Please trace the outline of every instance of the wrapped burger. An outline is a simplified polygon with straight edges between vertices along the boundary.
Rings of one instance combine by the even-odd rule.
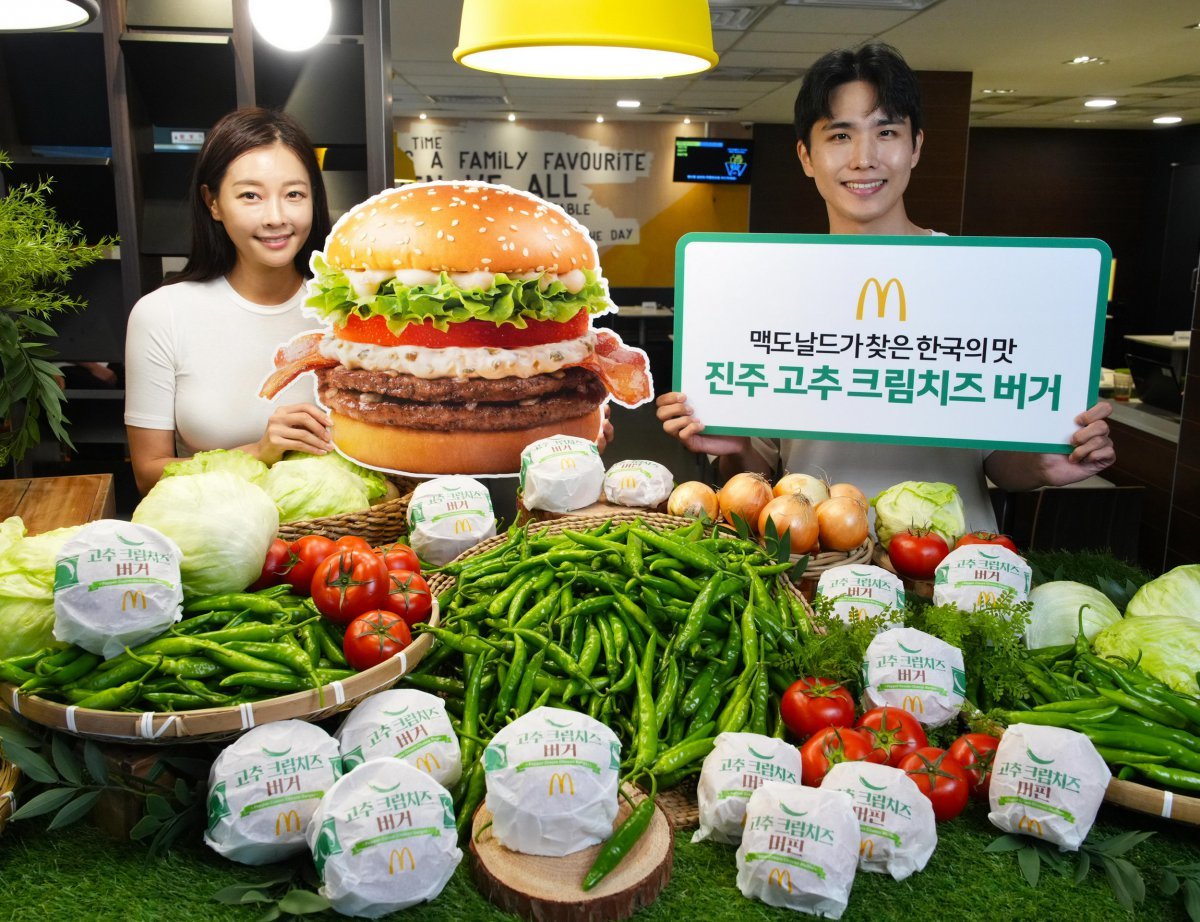
[[[203,839],[215,852],[231,860],[252,865],[275,862],[305,849],[305,828],[326,791],[333,786],[341,769],[337,742],[320,728],[300,720],[284,720],[255,727],[223,750],[214,763],[209,775],[208,826]]]
[[[849,564],[830,568],[821,574],[817,582],[816,596],[828,599],[832,605],[832,613],[842,621],[850,623],[863,617],[872,617],[888,612],[903,612],[905,595],[903,584],[899,577],[880,567],[867,564]]]
[[[593,504],[600,498],[604,484],[604,468],[595,443],[584,438],[562,435],[542,439],[529,445],[522,451],[519,486],[525,507],[531,510],[565,513]]]
[[[699,811],[699,828],[691,840],[695,842],[710,839],[735,845],[741,841],[747,804],[754,791],[767,781],[776,781],[799,785],[801,781],[801,763],[799,749],[783,740],[752,733],[724,732],[715,737],[713,751],[705,758],[697,788]]]
[[[863,694],[868,708],[888,705],[909,711],[921,723],[928,726],[941,726],[957,716],[964,701],[966,679],[962,651],[938,638],[913,628],[897,627],[878,633],[868,647],[863,668]]]
[[[430,776],[401,759],[379,759],[365,763],[342,777],[323,797],[307,828],[306,837],[322,886],[319,892],[330,900],[333,909],[344,915],[376,918],[438,897],[463,857],[457,843],[454,807],[449,792]]]
[[[1023,558],[1000,545],[973,544],[954,549],[940,562],[935,571],[933,599],[935,605],[952,604],[965,611],[971,611],[991,606],[1001,601],[1016,603],[1027,601],[1030,592],[1032,570]]]
[[[483,753],[487,794],[486,804],[493,817],[492,833],[501,844],[513,851],[536,855],[564,856],[609,839],[618,810],[618,778],[621,744],[611,729],[586,715],[563,709],[540,707],[520,717],[497,732]]]
[[[615,464],[608,469],[604,478],[604,496],[608,502],[617,505],[631,507],[653,508],[667,501],[674,486],[673,476],[668,468],[657,462],[646,460],[625,460]]]
[[[458,739],[450,722],[443,698],[415,689],[406,688],[381,691],[357,704],[335,734],[341,746],[343,772],[348,772],[367,761],[383,758],[396,758],[406,761],[430,775],[446,788],[453,786],[462,774],[461,753]]]
[[[110,659],[129,647],[156,638],[181,618],[183,595],[180,567],[183,555],[176,543],[154,528],[123,521],[104,519],[85,524],[61,546],[56,558],[54,585],[54,637]]]
[[[496,522],[490,493],[484,485],[470,477],[456,475],[436,478],[422,483],[415,488],[407,510],[410,544],[421,559],[440,567],[483,540],[496,534]]]

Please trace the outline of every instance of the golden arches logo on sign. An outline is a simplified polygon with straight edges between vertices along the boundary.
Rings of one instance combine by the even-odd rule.
[[[904,697],[902,704],[902,709],[911,713],[917,713],[924,714],[924,709],[922,697],[915,695],[909,695]]]
[[[876,306],[876,316],[880,319],[885,318],[889,295],[894,285],[897,295],[899,312],[898,319],[902,322],[907,320],[906,296],[902,283],[896,278],[889,278],[886,283],[881,283],[878,278],[871,277],[863,285],[858,299],[856,313],[856,320],[864,320],[864,310],[869,292],[874,291]]]
[[[555,773],[550,778],[548,786],[548,796],[554,796],[555,792],[555,786],[557,785],[559,794],[566,794],[568,787],[571,796],[576,795],[576,790],[573,779],[570,773],[565,772],[563,773]]]
[[[869,838],[863,838],[860,843],[860,856],[864,856],[869,859],[873,858],[874,852],[874,840]]]
[[[297,810],[292,810],[281,812],[276,819],[275,828],[275,836],[279,837],[283,834],[288,834],[301,831],[301,822],[299,814]]]
[[[456,534],[469,534],[473,533],[473,524],[472,520],[460,518],[455,521],[454,530]]]
[[[143,610],[147,609],[147,600],[144,592],[137,590],[127,590],[122,594],[121,605],[121,611],[123,612],[130,608],[136,609],[139,608]]]
[[[410,849],[406,847],[400,850],[393,849],[390,853],[389,857],[388,870],[389,875],[395,874],[397,870],[403,872],[406,868],[406,863],[409,870],[415,870],[415,859]]]
[[[415,767],[427,774],[432,774],[434,769],[441,769],[440,761],[436,754],[430,753],[415,759]]]
[[[1041,821],[1025,815],[1020,818],[1017,825],[1018,832],[1022,832],[1039,837],[1043,837],[1043,827]]]
[[[787,892],[791,893],[793,889],[790,871],[777,868],[773,868],[770,872],[768,878],[768,884],[777,886],[781,889],[786,888]]]

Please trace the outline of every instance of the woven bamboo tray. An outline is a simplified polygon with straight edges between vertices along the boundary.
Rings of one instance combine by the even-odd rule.
[[[399,497],[379,503],[357,512],[291,522],[279,524],[278,536],[290,542],[306,534],[318,534],[335,540],[341,537],[351,535],[362,537],[374,546],[390,543],[407,534],[407,510],[417,481],[409,479],[394,479],[393,482],[401,493]]]
[[[14,712],[38,724],[84,738],[144,744],[170,744],[186,742],[205,742],[235,738],[255,726],[285,719],[320,720],[350,708],[362,700],[393,685],[426,655],[433,643],[432,635],[424,634],[387,661],[344,680],[313,689],[237,706],[173,712],[132,712],[92,710],[52,702],[33,695],[19,695],[15,685],[0,682],[0,701]],[[436,626],[440,620],[436,600],[430,615],[430,624]]]
[[[1185,795],[1129,781],[1123,781],[1114,777],[1110,782],[1105,795],[1104,801],[1136,811],[1173,820],[1185,824],[1200,826],[1200,797]]]
[[[2,833],[7,822],[16,808],[15,790],[20,774],[15,765],[0,758],[0,833]]]
[[[815,593],[820,576],[828,570],[839,566],[870,563],[875,549],[875,543],[869,536],[860,546],[848,552],[836,551],[824,552],[811,556],[798,585],[799,590],[807,601],[811,601]],[[791,558],[793,562],[798,562],[804,555],[792,554]]]

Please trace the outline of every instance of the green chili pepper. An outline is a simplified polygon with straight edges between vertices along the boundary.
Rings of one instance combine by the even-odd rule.
[[[19,690],[23,693],[31,693],[42,689],[59,687],[81,679],[93,671],[101,661],[101,656],[88,652],[82,652],[65,665],[40,673],[35,669],[35,674],[21,685]]]
[[[657,778],[679,771],[704,759],[712,751],[716,737],[701,737],[694,739],[688,740],[669,750],[662,752],[657,760],[651,768],[652,774]]]
[[[282,613],[285,609],[279,602],[272,598],[254,593],[228,593],[194,599],[183,605],[183,612],[208,612],[216,610],[243,610],[269,614]]]
[[[431,634],[439,641],[457,652],[478,656],[494,652],[494,648],[491,644],[475,635],[457,633],[423,623],[416,626],[416,632]]]
[[[672,656],[668,661],[662,682],[660,683],[655,701],[655,712],[657,720],[657,732],[661,734],[663,725],[668,715],[674,709],[679,693],[682,682],[680,666],[678,660]]]
[[[650,670],[642,669],[635,670],[637,714],[637,732],[635,736],[635,745],[636,757],[634,763],[634,771],[653,763],[657,755],[658,743],[659,722],[657,718],[652,690],[652,666],[653,656],[651,656]]]
[[[713,663],[705,666],[698,675],[684,695],[679,712],[686,717],[694,715],[702,702],[708,698],[717,670],[717,664]]]
[[[1138,763],[1131,766],[1159,786],[1200,792],[1200,771],[1190,771],[1145,763]]]
[[[338,666],[344,666],[348,665],[343,648],[343,639],[335,634],[333,625],[319,621],[312,624],[322,655]],[[439,651],[435,649],[429,656],[435,655]]]
[[[515,641],[513,656],[504,681],[496,698],[495,709],[499,714],[507,713],[517,692],[526,667],[527,657],[527,648],[522,638],[518,636]]]
[[[1096,750],[1108,764],[1164,763],[1170,760],[1170,756],[1097,746]]]
[[[297,692],[306,690],[311,686],[303,677],[290,673],[285,674],[270,672],[237,672],[227,676],[218,683],[220,687],[247,686],[271,691],[284,692]]]
[[[514,627],[522,629],[533,629],[552,616],[555,611],[559,606],[563,590],[561,588],[553,592],[549,593],[531,609],[518,619]]]
[[[93,694],[77,702],[77,707],[98,710],[118,710],[124,707],[137,698],[145,681],[157,670],[157,663],[147,670],[137,679]]]
[[[683,627],[676,635],[675,642],[680,650],[687,650],[696,641],[700,634],[703,618],[708,612],[712,604],[712,600],[720,585],[721,580],[719,576],[713,576],[705,583],[692,604]]]
[[[301,646],[309,660],[310,665],[314,668],[318,666],[321,658],[321,648],[317,634],[317,628],[315,623],[305,623],[299,627],[298,632]]]
[[[464,795],[462,801],[456,808],[456,829],[460,841],[464,841],[471,829],[474,815],[479,806],[482,802],[486,793],[486,776],[481,761],[477,760],[470,765]]]
[[[545,656],[544,650],[538,650],[529,660],[519,685],[514,704],[514,711],[519,716],[527,712],[533,695],[535,681],[540,674],[541,669]]]
[[[656,789],[652,783],[651,793],[637,805],[601,848],[582,883],[582,888],[585,892],[591,889],[613,870],[635,845],[648,828],[653,817],[655,807],[654,798]]]
[[[600,631],[595,624],[589,621],[584,632],[585,637],[578,660],[580,672],[589,676],[593,673],[599,660],[602,644]],[[583,683],[575,680],[563,697],[565,702],[582,690]]]
[[[36,678],[34,674],[16,665],[3,660],[0,664],[0,681],[9,683],[21,686],[28,682],[32,682]]]
[[[155,705],[155,709],[167,712],[199,709],[211,706],[210,701],[196,695],[178,692],[144,692],[141,696],[143,700]]]
[[[720,558],[708,551],[690,544],[660,535],[645,528],[633,527],[629,532],[635,535],[645,544],[672,556],[698,570],[716,573],[724,568]]]
[[[489,649],[475,660],[467,682],[464,700],[464,713],[460,731],[463,762],[469,764],[475,761],[479,745],[475,738],[478,733],[478,728],[483,677],[493,652]]]

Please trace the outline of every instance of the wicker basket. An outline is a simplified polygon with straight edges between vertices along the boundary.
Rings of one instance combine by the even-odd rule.
[[[799,590],[807,601],[811,601],[815,593],[818,581],[821,575],[828,570],[838,566],[870,563],[876,545],[869,536],[860,546],[848,552],[830,551],[811,556],[798,585]],[[804,555],[792,554],[791,558],[793,562],[798,562]]]
[[[1185,824],[1200,826],[1200,797],[1184,795],[1137,783],[1113,778],[1109,782],[1104,801],[1136,811],[1173,820]]]
[[[290,542],[306,534],[316,534],[335,539],[349,535],[362,537],[375,546],[389,543],[407,534],[407,510],[417,481],[406,479],[392,479],[401,494],[398,498],[385,501],[356,512],[280,524],[278,532],[280,538]]]
[[[0,758],[0,833],[2,833],[7,822],[16,808],[15,790],[20,774],[15,765]]]
[[[0,700],[14,712],[36,723],[77,736],[99,740],[145,744],[171,744],[183,742],[205,742],[235,738],[256,725],[287,719],[318,721],[350,708],[362,700],[393,685],[425,656],[433,644],[433,635],[424,634],[387,661],[343,680],[314,689],[237,706],[174,712],[133,712],[84,709],[49,701],[33,695],[20,695],[14,685],[0,682]],[[434,627],[440,622],[436,600],[429,619]]]

